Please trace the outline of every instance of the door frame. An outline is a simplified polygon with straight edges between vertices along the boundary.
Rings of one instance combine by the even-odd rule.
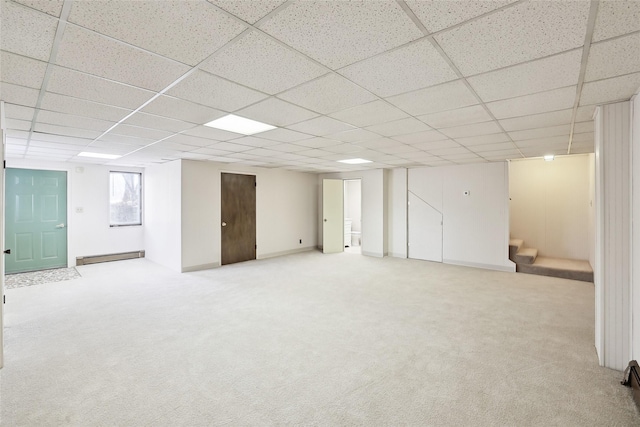
[[[256,184],[256,253],[256,260],[260,259],[260,247],[259,243],[260,238],[259,216],[259,200],[258,173],[254,172],[237,171],[222,169],[218,171],[217,180],[218,178],[217,187],[217,196],[218,202],[216,230],[219,230],[217,235],[218,237],[218,254],[217,265],[222,267],[222,232],[220,228],[222,220],[222,174],[230,174],[254,176]]]

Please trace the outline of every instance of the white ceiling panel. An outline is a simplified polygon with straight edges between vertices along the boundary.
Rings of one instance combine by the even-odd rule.
[[[282,128],[279,128],[260,133],[259,136],[263,138],[281,142],[293,142],[311,138],[313,137],[313,135]]]
[[[628,36],[591,45],[585,76],[585,81],[590,81],[613,77],[640,71],[640,33],[636,33]]]
[[[382,97],[386,97],[403,93],[457,79],[457,75],[436,49],[432,45],[429,40],[424,39],[400,48],[362,61],[340,70],[340,73],[362,86]]]
[[[470,157],[476,157],[476,155],[469,152],[469,150],[464,147],[459,146],[455,147],[447,148],[442,148],[429,150],[430,153],[436,156],[464,155],[464,157],[472,156]]]
[[[7,118],[6,117],[5,122],[6,127],[14,130],[29,131],[31,128],[31,121],[17,119]]]
[[[226,141],[239,138],[243,136],[243,135],[231,132],[229,132],[204,126],[198,126],[183,132],[185,134],[190,135],[202,138],[211,139],[217,141]]]
[[[430,126],[414,118],[410,117],[408,118],[402,119],[390,122],[387,122],[375,125],[369,126],[366,129],[372,132],[389,137],[409,134],[431,130]]]
[[[233,111],[254,103],[267,97],[267,95],[239,85],[202,71],[198,70],[182,81],[167,92],[167,94],[225,111]]]
[[[482,154],[483,153],[496,151],[507,150],[514,150],[514,144],[510,142],[501,142],[503,143],[498,143],[479,145],[473,145],[467,146],[468,149],[474,152]]]
[[[566,125],[562,125],[550,127],[509,132],[509,134],[514,141],[518,141],[532,139],[537,139],[555,136],[569,136],[572,127],[568,124]]]
[[[196,147],[204,147],[210,145],[215,142],[211,139],[201,138],[195,136],[184,134],[176,134],[169,138],[164,141],[165,142],[191,146],[195,148]]]
[[[271,12],[286,1],[284,0],[274,0],[248,1],[226,0],[207,0],[211,3],[249,23],[253,24]]]
[[[519,141],[515,141],[516,146],[523,150],[529,148],[547,146],[545,147],[554,146],[561,146],[565,148],[565,151],[568,147],[569,138],[567,134],[563,136],[556,136],[540,138],[523,140]]]
[[[55,112],[44,110],[40,110],[37,116],[37,123],[45,123],[70,127],[74,127],[102,132],[106,130],[115,124],[114,122],[106,121],[97,119]]]
[[[162,90],[189,70],[188,66],[153,54],[73,25],[67,25],[57,55],[56,64],[62,66],[131,85],[156,91]],[[94,56],[93,52],[100,52],[100,55]],[[155,70],[151,74],[149,70]],[[126,57],[126,61],[121,60]]]
[[[336,69],[414,40],[423,36],[422,32],[415,26],[396,2],[387,0],[371,2],[330,2],[326,1],[306,2],[295,2],[261,26],[263,30],[332,69]]]
[[[98,137],[102,132],[70,127],[60,126],[51,124],[41,123],[36,123],[34,130],[38,132],[55,134],[75,137],[82,138],[93,139]]]
[[[276,126],[288,126],[292,124],[301,122],[318,116],[319,114],[289,103],[274,97],[270,97],[264,100],[236,112],[234,114]]]
[[[516,1],[517,0],[493,0],[476,2],[464,1],[435,1],[407,0],[406,3],[430,32],[436,32],[454,25],[487,13]]]
[[[165,1],[119,1],[115,2],[89,1],[74,2],[69,17],[69,21],[134,45],[193,66],[200,62],[243,31],[247,27],[203,1]]]
[[[5,117],[8,118],[31,121],[33,117],[35,110],[34,108],[27,107],[11,104],[5,103]]]
[[[127,152],[146,146],[155,142],[155,139],[144,138],[118,134],[110,133],[103,136],[97,141],[92,143],[91,147],[97,146],[100,147],[120,147]]]
[[[590,143],[594,141],[594,133],[592,132],[587,132],[585,133],[577,133],[573,135],[573,142],[578,143]]]
[[[295,144],[287,143],[282,143],[280,144],[270,146],[270,149],[281,152],[286,153],[295,153],[301,151],[307,150],[309,148]]]
[[[239,144],[255,148],[262,148],[280,144],[276,141],[257,137],[250,136],[234,139],[233,142],[235,144]]]
[[[468,78],[469,82],[484,102],[510,98],[549,90],[577,84],[581,66],[582,49],[577,49],[572,51],[550,57],[521,64]]]
[[[71,137],[62,135],[42,133],[34,132],[31,137],[31,141],[53,142],[63,144],[76,145],[81,146],[85,146],[89,145],[93,139]],[[29,134],[25,134],[25,138],[27,138]]]
[[[592,121],[587,121],[589,122],[585,122],[575,123],[574,129],[574,133],[594,132],[594,122]]]
[[[396,106],[412,115],[422,115],[444,111],[468,106],[478,104],[478,100],[461,80],[457,80],[429,88],[427,88],[387,98],[387,100]]]
[[[595,105],[587,105],[589,106],[584,106],[578,107],[576,115],[576,122],[591,121],[593,120],[593,116],[595,112]]]
[[[39,90],[16,85],[8,83],[0,82],[0,98],[7,103],[15,104],[30,107],[35,107],[39,96]]]
[[[382,152],[395,155],[405,153],[416,152],[417,149],[413,146],[405,144],[399,143],[398,144],[388,147],[383,147],[378,150]]]
[[[439,141],[448,139],[448,137],[437,131],[428,131],[424,132],[421,132],[398,136],[396,136],[392,139],[405,143],[410,144],[415,144],[419,143],[428,142]]]
[[[143,108],[141,112],[149,113],[169,118],[172,118],[195,124],[204,124],[223,116],[227,113],[209,107],[166,95],[162,95]]]
[[[218,142],[207,146],[213,149],[227,151],[237,153],[246,151],[252,147],[237,144],[230,142]]]
[[[145,113],[138,112],[127,119],[122,123],[143,127],[171,132],[180,132],[194,127],[194,124]]]
[[[508,118],[535,114],[565,109],[573,107],[576,93],[576,86],[568,87],[515,98],[488,103],[487,106],[497,119],[504,119]]]
[[[45,75],[47,64],[44,62],[3,51],[0,54],[0,80],[9,83],[33,88],[40,89]]]
[[[113,106],[98,103],[82,99],[46,92],[42,100],[41,108],[47,110],[55,111],[79,116],[90,117],[116,122],[125,117],[131,110]]]
[[[296,52],[278,43],[264,34],[255,31],[249,33],[236,42],[225,47],[214,57],[202,65],[202,69],[244,85],[272,95],[286,90],[327,73],[326,68],[319,65]]]
[[[337,140],[345,142],[356,142],[370,140],[379,138],[381,136],[379,134],[368,131],[364,129],[355,129],[341,132],[334,134],[329,135],[328,137]]]
[[[627,100],[636,93],[640,85],[640,73],[635,73],[629,75],[591,82],[584,84],[580,101],[580,105],[600,104],[615,101]]]
[[[359,146],[370,149],[377,149],[393,147],[405,145],[402,143],[389,138],[376,138],[378,139],[363,141],[357,144]]]
[[[372,101],[377,98],[374,95],[356,85],[344,78],[335,74],[329,74],[278,95],[278,97],[295,104],[323,114],[329,114]]]
[[[468,146],[489,144],[505,142],[509,142],[510,140],[509,136],[503,132],[495,134],[476,136],[461,138],[456,139],[457,142],[464,146]]]
[[[331,114],[332,117],[355,126],[362,127],[396,120],[409,117],[409,115],[386,102],[381,100],[377,100]]]
[[[12,0],[18,3],[20,3],[29,7],[46,13],[55,17],[59,17],[61,13],[64,1],[65,0]]]
[[[324,148],[327,151],[338,154],[346,154],[356,152],[361,150],[361,147],[358,146],[354,144],[348,143],[344,143],[342,144],[329,146]]]
[[[290,129],[316,136],[323,136],[347,130],[353,130],[355,127],[329,117],[322,116],[293,125],[288,127]]]
[[[553,2],[536,1],[521,3],[440,34],[434,37],[464,75],[468,76],[543,57],[582,46],[584,42],[586,25],[590,3],[585,1]]]
[[[334,140],[329,138],[317,137],[296,142],[296,146],[297,145],[303,146],[309,148],[318,148],[327,149],[330,147],[343,144],[341,141]]]
[[[522,158],[522,156],[518,150],[502,150],[504,151],[499,151],[488,153],[482,153],[482,156],[486,159],[490,161],[500,161],[504,160]]]
[[[2,13],[0,17],[0,37],[2,49],[10,52],[48,62],[58,23],[57,19],[51,16],[12,2],[6,1],[2,1]]]
[[[640,3],[636,0],[600,0],[598,10],[593,36],[593,42],[598,41],[629,33],[640,30]]]
[[[111,131],[112,134],[117,135],[132,136],[132,137],[149,139],[150,140],[155,141],[166,138],[172,135],[172,133],[160,130],[124,124],[120,124]]]
[[[483,106],[479,105],[472,106],[425,115],[416,117],[433,128],[438,129],[482,122],[493,120],[492,119]]]
[[[153,92],[134,87],[64,68],[55,66],[47,87],[48,91],[60,94],[125,108],[137,108],[153,96]]]
[[[415,143],[411,144],[414,148],[425,151],[429,151],[438,149],[453,148],[460,147],[460,144],[452,140],[448,139],[446,140],[436,141]]]
[[[494,121],[488,121],[490,122],[485,122],[443,129],[440,131],[444,134],[452,138],[461,138],[475,136],[498,133],[502,131],[501,127]]]
[[[563,124],[570,124],[572,116],[572,109],[561,110],[538,114],[499,120],[500,123],[506,131],[514,131],[553,126]]]

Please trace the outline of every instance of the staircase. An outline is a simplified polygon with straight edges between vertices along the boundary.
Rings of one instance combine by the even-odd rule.
[[[538,255],[537,249],[533,248],[525,248],[523,239],[511,239],[509,243],[509,259],[516,263],[516,271],[524,273],[548,276],[589,282],[593,282],[593,271],[588,261],[568,259],[543,257]]]

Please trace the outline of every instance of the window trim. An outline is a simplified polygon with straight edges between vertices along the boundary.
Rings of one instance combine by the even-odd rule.
[[[114,170],[109,170],[109,180],[108,184],[109,188],[109,227],[111,228],[130,227],[143,226],[143,172],[132,171]],[[139,175],[140,182],[139,186],[140,208],[139,222],[135,223],[125,224],[112,224],[111,221],[111,177],[113,173],[124,174],[135,174]]]

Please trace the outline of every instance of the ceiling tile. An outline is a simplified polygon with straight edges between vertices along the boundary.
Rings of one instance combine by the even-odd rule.
[[[461,80],[445,83],[440,85],[411,92],[387,98],[388,101],[412,115],[422,115],[444,111],[472,105],[478,104],[478,100]]]
[[[477,1],[473,2],[469,1],[432,1],[426,2],[422,0],[407,0],[406,3],[430,32],[436,32],[492,11],[517,0],[503,0]]]
[[[328,74],[322,77],[292,89],[279,95],[278,97],[311,110],[324,114],[329,114],[372,101],[377,98],[374,95],[361,88],[342,77],[335,74]]]
[[[398,136],[395,136],[394,139],[401,142],[409,144],[414,144],[418,143],[427,142],[439,141],[448,139],[448,137],[437,131],[428,131],[424,132],[421,132]]]
[[[274,97],[270,97],[264,100],[236,112],[234,114],[276,126],[286,126],[313,118],[318,116],[318,114],[309,110],[297,106]]]
[[[0,98],[7,103],[15,104],[30,107],[35,107],[39,96],[39,90],[22,86],[15,85],[8,83],[0,83]]]
[[[270,149],[286,153],[294,153],[299,151],[303,151],[308,149],[308,147],[306,147],[294,144],[286,143],[281,143],[283,144],[279,144],[271,146]]]
[[[427,38],[392,51],[362,61],[340,70],[340,73],[360,85],[382,97],[386,97],[403,93],[457,79],[457,75]]]
[[[60,16],[64,2],[64,0],[12,0],[25,5],[29,7],[46,13],[53,16],[58,17]]]
[[[249,33],[236,42],[225,47],[210,60],[202,65],[202,69],[249,87],[271,94],[276,94],[327,73],[326,69],[296,52],[283,46],[264,34],[255,31]]]
[[[574,134],[573,138],[573,142],[578,143],[590,143],[594,141],[594,132],[587,132],[585,133],[578,133]]]
[[[227,111],[233,111],[254,103],[268,96],[202,71],[198,70],[169,90],[166,94],[222,110]]]
[[[166,138],[172,135],[172,133],[155,129],[145,128],[146,127],[133,126],[125,124],[118,124],[110,133],[117,135],[131,136],[138,138],[143,138],[155,141]]]
[[[469,82],[484,102],[487,102],[535,93],[577,84],[581,66],[582,49],[578,49],[562,54],[514,66],[468,78]]]
[[[469,124],[478,123],[493,120],[487,112],[481,105],[473,105],[475,106],[466,107],[416,117],[433,128],[438,129]]]
[[[258,2],[254,1],[221,0],[207,0],[211,3],[221,8],[247,22],[253,24],[271,12],[286,1],[284,0],[262,0]]]
[[[576,94],[576,86],[567,87],[506,100],[497,101],[486,104],[497,119],[502,119],[540,113],[565,109],[573,107]]]
[[[197,124],[204,124],[226,115],[226,113],[206,106],[201,105],[181,99],[165,95],[162,95],[143,108],[141,111],[144,112]]]
[[[239,144],[257,148],[269,147],[274,145],[278,145],[280,143],[277,141],[251,136],[247,136],[233,140],[233,144]]]
[[[378,139],[363,141],[357,144],[359,146],[375,150],[383,148],[393,147],[401,145],[405,145],[402,143],[389,138],[378,138]]]
[[[563,2],[524,2],[434,36],[436,40],[465,76],[476,74],[543,57],[583,46],[590,3],[581,1]]]
[[[366,129],[372,132],[374,132],[387,137],[410,134],[414,133],[428,131],[432,129],[429,126],[414,118],[410,117],[408,118],[402,119],[390,122],[383,123],[367,127]]]
[[[575,123],[574,128],[574,133],[594,132],[594,121],[587,121],[589,122],[585,122]]]
[[[423,142],[411,144],[414,148],[419,149],[425,151],[429,151],[438,149],[453,148],[461,146],[456,142],[452,140],[448,139],[447,140],[427,142]]]
[[[26,107],[18,105],[5,103],[5,117],[9,118],[32,121],[35,110],[34,108]]]
[[[592,39],[594,42],[633,32],[640,30],[640,3],[636,0],[601,0],[599,3],[594,31]]]
[[[589,106],[584,106],[578,107],[575,120],[576,120],[576,122],[588,121],[592,121],[595,111],[596,106],[594,105],[587,105]]]
[[[379,138],[381,135],[362,129],[356,129],[352,130],[344,131],[329,135],[329,139],[330,138],[340,141],[347,142],[354,142],[370,140]]]
[[[31,128],[31,121],[17,119],[7,118],[6,117],[5,122],[6,129],[29,131]]]
[[[115,124],[114,122],[79,116],[55,112],[44,110],[40,110],[37,116],[37,123],[47,123],[61,126],[74,127],[102,132],[103,132]]]
[[[201,138],[195,136],[183,134],[177,134],[165,140],[165,142],[174,143],[182,145],[187,145],[197,147],[204,147],[212,144],[213,141],[211,139]]]
[[[153,96],[153,92],[129,86],[97,77],[60,67],[55,66],[47,87],[48,91],[107,104],[127,108],[137,108]]]
[[[341,143],[343,142],[327,138],[317,137],[296,142],[296,145],[304,146],[310,148],[317,148],[330,149],[327,147],[330,147],[343,144]]]
[[[436,156],[443,156],[460,155],[475,157],[475,154],[470,153],[469,150],[464,147],[458,146],[459,147],[444,148],[429,150],[430,153]]]
[[[57,19],[53,17],[28,8],[9,1],[2,1],[2,13],[0,17],[0,40],[2,40],[2,50],[9,51],[21,55],[45,61],[49,60],[50,55],[58,23]]]
[[[485,122],[443,129],[440,131],[444,134],[452,138],[459,138],[475,136],[498,133],[502,131],[501,127],[494,121],[488,121],[490,122]]]
[[[640,73],[637,73],[629,75],[591,82],[584,84],[580,101],[580,105],[600,104],[615,101],[620,101],[627,100],[637,92],[640,87]]]
[[[506,131],[513,131],[546,127],[563,124],[570,124],[573,110],[571,109],[567,109],[563,110],[555,111],[545,113],[499,120],[499,122]]]
[[[51,124],[39,123],[35,124],[34,131],[45,133],[49,133],[61,135],[70,136],[89,139],[95,139],[103,132],[76,128],[60,126]]]
[[[288,127],[290,129],[309,134],[319,136],[323,136],[347,130],[354,130],[353,126],[347,124],[329,117],[322,116],[293,125]]]
[[[47,64],[43,62],[22,56],[17,55],[4,51],[0,51],[0,80],[5,82],[37,89],[41,88],[45,73]]]
[[[518,141],[532,139],[538,139],[547,137],[558,136],[568,136],[570,133],[571,127],[568,123],[567,125],[563,125],[533,129],[519,131],[509,132],[509,134],[514,141]]]
[[[205,2],[164,0],[162,1],[119,1],[115,2],[89,1],[74,2],[69,17],[69,21],[134,45],[190,65],[196,65],[243,31],[247,27]]]
[[[233,152],[242,152],[246,151],[252,147],[248,146],[232,143],[234,142],[219,142],[209,146],[209,148],[226,151]]]
[[[640,71],[640,33],[636,33],[628,36],[591,45],[585,76],[585,82],[623,75]]]
[[[69,114],[96,118],[109,121],[117,122],[131,112],[131,110],[93,102],[77,98],[46,92],[42,100],[41,107],[42,109],[60,112]]]
[[[497,151],[504,150],[513,150],[515,145],[511,142],[501,142],[503,143],[498,143],[478,145],[474,145],[468,146],[470,150],[477,153],[481,153]]]
[[[73,25],[68,25],[65,30],[56,59],[56,64],[62,66],[131,85],[156,91],[162,90],[188,71],[191,68],[185,65],[150,53]],[[95,51],[101,54],[95,55]]]
[[[312,135],[295,131],[288,129],[281,128],[277,128],[272,130],[260,133],[259,136],[262,138],[268,139],[281,142],[293,142],[302,140],[312,138]]]
[[[239,138],[243,136],[243,135],[231,132],[229,132],[204,126],[198,126],[184,132],[184,134],[190,135],[203,138],[210,139],[218,141],[226,141]]]
[[[53,134],[34,132],[30,140],[35,141],[54,142],[64,144],[86,146],[92,142],[92,138],[80,138]],[[25,138],[28,138],[28,132],[25,136]]]
[[[122,123],[154,129],[157,129],[172,132],[181,132],[194,127],[194,124],[180,121],[145,113],[137,112]]]
[[[464,146],[481,145],[488,144],[505,142],[509,142],[510,140],[509,136],[503,132],[495,134],[476,136],[461,138],[456,139],[457,142]]]
[[[106,147],[119,147],[120,150],[125,150],[125,152],[129,152],[152,143],[156,141],[154,139],[137,137],[133,136],[110,133],[101,137],[98,141],[94,142],[91,146]]]
[[[336,69],[419,38],[423,36],[422,32],[415,26],[397,3],[393,1],[357,2],[338,2],[318,1],[316,2],[295,2],[261,26],[263,30],[289,45],[335,70]]]
[[[563,135],[559,136],[554,136],[523,140],[514,142],[522,150],[534,147],[551,146],[564,146],[566,150],[567,146],[568,148],[569,136],[567,135]]]
[[[342,143],[344,144],[335,145],[326,147],[325,150],[333,153],[340,154],[346,154],[356,152],[361,150],[361,147],[358,146],[354,144],[348,143]]]
[[[332,117],[355,126],[362,127],[396,120],[409,117],[407,114],[386,102],[381,100],[377,100],[331,114]]]
[[[488,152],[483,152],[482,155],[485,159],[492,161],[497,161],[511,159],[515,159],[522,158],[522,156],[519,151],[520,150],[514,149],[508,150],[503,150]]]

